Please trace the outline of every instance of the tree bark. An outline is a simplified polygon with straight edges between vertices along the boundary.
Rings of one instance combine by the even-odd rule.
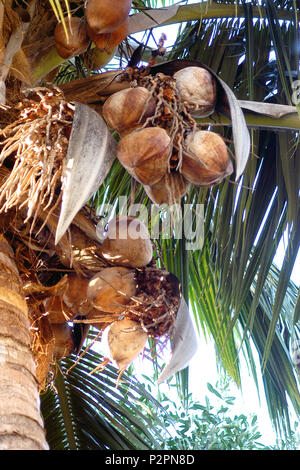
[[[3,236],[0,234],[0,450],[48,450],[43,423],[39,407],[39,395],[35,371],[36,367],[31,350],[28,314],[28,310],[25,298],[22,292],[21,280],[14,259],[13,251]]]

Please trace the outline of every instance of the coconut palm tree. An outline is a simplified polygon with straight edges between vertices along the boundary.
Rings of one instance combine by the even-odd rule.
[[[112,133],[101,117],[103,104],[109,95],[130,86],[134,67],[149,64],[148,73],[172,75],[176,70],[192,65],[204,66],[217,79],[219,94],[215,112],[207,117],[192,117],[198,126],[221,134],[234,158],[235,172],[212,187],[191,185],[180,202],[193,208],[203,207],[203,243],[191,251],[183,238],[158,236],[155,242],[156,266],[177,276],[181,283],[183,296],[193,315],[197,328],[215,341],[218,360],[237,384],[241,385],[239,355],[244,354],[255,381],[254,351],[259,354],[269,412],[278,433],[289,433],[289,406],[299,413],[300,403],[295,345],[299,342],[299,288],[289,282],[299,247],[299,113],[298,99],[299,49],[299,7],[296,1],[231,1],[181,2],[132,1],[127,37],[111,50],[100,51],[92,44],[67,58],[59,55],[53,31],[60,20],[67,29],[67,13],[83,18],[85,13],[82,1],[64,3],[35,0],[28,3],[4,1],[0,6],[1,56],[0,76],[1,92],[1,190],[1,269],[11,288],[2,289],[0,360],[2,401],[1,444],[3,448],[47,448],[41,415],[45,422],[50,448],[101,448],[105,449],[156,448],[156,431],[147,429],[147,418],[138,410],[131,414],[135,401],[146,393],[142,385],[125,374],[118,390],[113,387],[119,375],[109,364],[97,377],[91,373],[99,363],[99,354],[88,346],[95,338],[95,330],[88,331],[84,318],[76,316],[72,327],[64,323],[69,334],[72,328],[71,345],[64,343],[63,355],[57,348],[52,327],[45,313],[47,299],[62,299],[67,276],[72,272],[94,273],[106,266],[94,227],[99,221],[94,212],[111,205],[111,215],[118,212],[117,203],[122,195],[150,210],[151,198],[115,157],[118,133]],[[188,398],[188,367],[176,372],[178,392],[184,403]],[[281,271],[273,266],[274,257],[284,233],[288,241]],[[168,47],[158,27],[164,31],[172,24],[177,33],[174,43]],[[29,427],[19,406],[21,390],[28,408]],[[76,155],[73,171],[69,171],[70,155]],[[42,401],[41,409],[36,409],[38,391]],[[98,329],[103,330],[109,321],[103,319]],[[13,383],[18,390],[8,395]]]

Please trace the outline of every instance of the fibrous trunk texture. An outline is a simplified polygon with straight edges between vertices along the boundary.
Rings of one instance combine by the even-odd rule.
[[[23,294],[18,271],[14,259],[13,251],[4,237],[0,234],[0,450],[48,450],[48,445],[45,438],[45,432],[39,408],[39,397],[35,372],[36,367],[33,358],[30,346],[30,337],[27,305]]]

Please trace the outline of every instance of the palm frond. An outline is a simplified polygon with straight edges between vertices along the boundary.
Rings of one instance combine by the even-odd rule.
[[[164,424],[155,417],[146,415],[137,404],[145,398],[151,402],[155,408],[162,407],[131,374],[124,373],[117,388],[118,372],[114,367],[109,365],[101,372],[90,373],[103,361],[103,357],[94,350],[86,351],[79,361],[73,356],[61,360],[58,364],[53,384],[41,396],[41,408],[44,419],[48,442],[52,450],[89,450],[93,449],[114,450],[125,450],[134,449],[143,450],[160,448],[162,440],[162,432],[165,432]]]

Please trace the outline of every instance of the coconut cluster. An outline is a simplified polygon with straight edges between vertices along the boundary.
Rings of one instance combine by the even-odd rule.
[[[200,129],[192,115],[196,113],[198,117],[205,117],[214,113],[217,96],[217,87],[216,80],[209,71],[201,67],[186,67],[176,72],[172,77],[159,73],[154,76],[142,76],[134,81],[132,88],[124,89],[113,94],[103,104],[103,116],[108,126],[118,132],[121,138],[118,147],[117,155],[119,160],[132,177],[141,184],[152,201],[159,204],[165,203],[170,204],[181,199],[188,191],[190,184],[198,186],[213,186],[232,173],[233,169],[226,144],[220,135],[210,131]]]
[[[101,339],[106,358],[123,371],[144,348],[148,338],[162,338],[172,334],[181,297],[180,284],[175,276],[157,267],[154,262],[152,243],[147,227],[140,221],[131,217],[120,216],[110,220],[102,235],[101,254],[106,266],[91,277],[83,277],[76,273],[66,275],[58,294],[49,298],[44,301],[44,309],[56,338],[56,357],[71,354],[74,350],[74,345],[69,339],[70,327],[66,328],[67,322],[86,323],[101,331]]]
[[[75,16],[65,18],[65,25],[61,22],[57,24],[54,34],[56,48],[58,53],[62,58],[67,59],[83,53],[87,50],[92,40],[96,47],[96,56],[93,52],[94,60],[99,51],[103,55],[102,59],[110,57],[114,52],[115,48],[124,40],[128,33],[128,18],[131,7],[131,0],[114,0],[114,4],[109,0],[88,0],[85,5],[85,10],[83,19]]]

